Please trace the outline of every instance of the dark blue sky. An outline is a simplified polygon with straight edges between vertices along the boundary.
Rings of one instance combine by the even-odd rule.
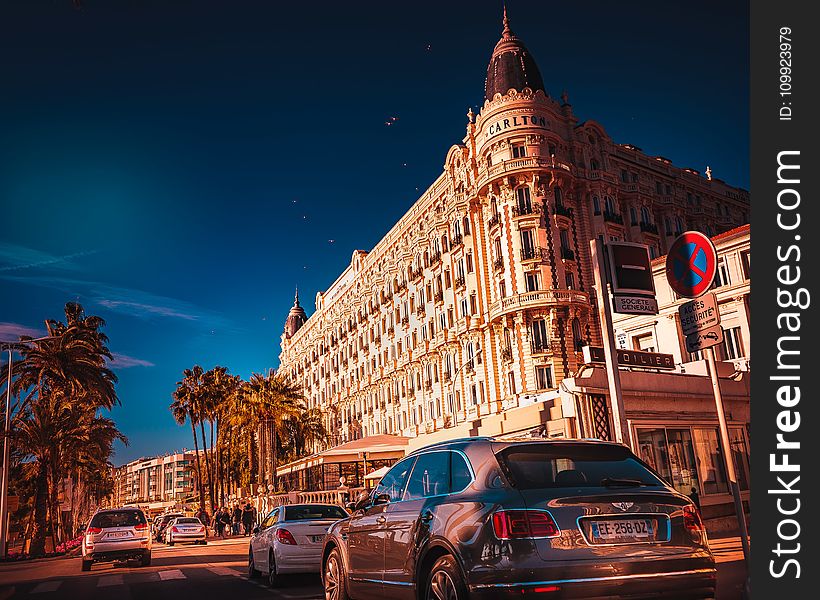
[[[198,363],[207,368],[220,364],[243,376],[277,366],[279,336],[297,284],[309,314],[317,290],[325,289],[348,263],[354,248],[370,249],[440,172],[447,149],[464,137],[467,108],[481,106],[487,62],[501,31],[501,2],[339,3],[165,0],[143,1],[84,0],[80,11],[68,0],[7,0],[0,4],[0,77],[0,199],[3,207],[0,242],[0,339],[41,330],[44,318],[59,317],[66,300],[80,300],[89,312],[104,316],[118,364],[120,406],[113,415],[132,444],[117,451],[116,462],[190,446],[190,429],[177,427],[166,407],[182,369]],[[509,0],[511,27],[535,56],[549,92],[556,97],[566,88],[578,117],[600,121],[613,138],[702,171],[709,164],[717,178],[748,188],[748,11],[747,2],[621,2],[546,3],[534,0]]]

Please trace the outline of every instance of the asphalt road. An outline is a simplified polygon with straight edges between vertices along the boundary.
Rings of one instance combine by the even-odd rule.
[[[271,590],[263,579],[250,581],[246,576],[248,537],[208,542],[208,546],[165,546],[157,543],[153,548],[152,566],[143,568],[128,564],[95,564],[90,572],[81,572],[81,558],[57,558],[0,565],[0,600],[76,600],[225,600],[229,599],[266,600],[310,600],[323,598],[319,576],[294,576],[285,579],[280,587]],[[745,571],[738,537],[712,540],[718,566],[718,600],[740,600],[745,578]]]

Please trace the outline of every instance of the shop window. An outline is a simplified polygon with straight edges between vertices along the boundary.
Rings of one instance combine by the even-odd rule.
[[[729,428],[729,441],[732,455],[734,462],[738,484],[741,490],[746,490],[750,489],[749,483],[750,477],[749,461],[748,460],[749,454],[743,432],[743,428]]]
[[[725,473],[724,464],[719,445],[717,428],[694,428],[694,441],[697,464],[698,478],[702,483],[703,493],[706,495],[710,494],[727,493],[728,489]]]

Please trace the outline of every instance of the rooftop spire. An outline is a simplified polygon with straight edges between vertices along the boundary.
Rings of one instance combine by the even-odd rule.
[[[514,35],[511,30],[509,26],[509,20],[507,15],[506,4],[503,4],[503,26],[502,37],[507,38],[511,37]]]
[[[298,284],[295,288],[295,299],[294,306],[297,307],[299,306],[299,301],[298,288]]]

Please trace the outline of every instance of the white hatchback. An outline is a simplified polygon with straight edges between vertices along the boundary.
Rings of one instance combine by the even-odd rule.
[[[275,509],[255,528],[250,543],[248,563],[249,577],[255,578],[267,573],[270,586],[276,586],[281,575],[300,573],[319,573],[321,568],[322,550],[326,532],[333,523],[349,516],[345,509],[337,505],[329,504],[297,504],[281,506]]]
[[[201,521],[195,517],[175,517],[169,524],[165,531],[165,539],[168,545],[172,546],[176,543],[183,543],[206,544],[206,532],[205,527]]]

